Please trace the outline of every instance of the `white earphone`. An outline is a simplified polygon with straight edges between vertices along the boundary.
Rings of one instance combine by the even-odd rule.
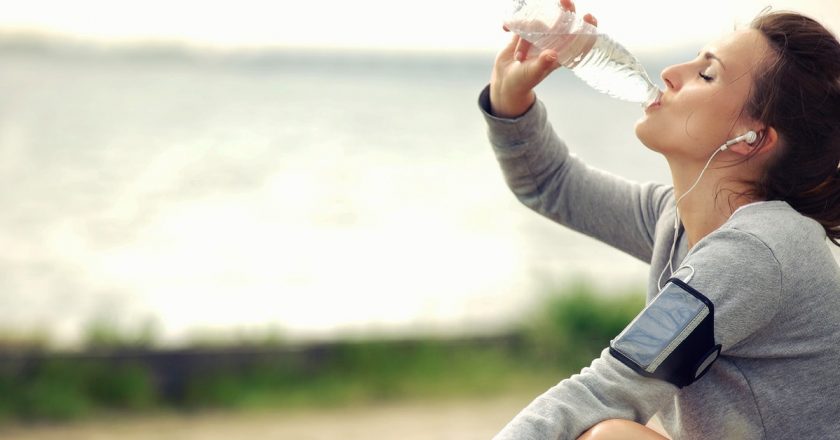
[[[757,132],[750,130],[744,134],[727,141],[711,154],[706,164],[692,186],[676,201],[675,206],[674,239],[671,248],[668,262],[661,273],[658,279],[658,286],[660,291],[662,289],[661,280],[665,272],[668,268],[672,268],[671,273],[674,274],[672,262],[674,252],[680,223],[679,213],[676,209],[683,198],[695,188],[700,181],[703,175],[716,155],[721,152],[727,150],[730,146],[738,143],[744,141],[748,144],[754,143],[757,138]]]
[[[757,133],[751,130],[744,134],[740,136],[734,138],[728,141],[719,148],[720,151],[724,151],[728,149],[729,146],[736,144],[745,140],[747,144],[751,144],[755,142],[757,138]]]

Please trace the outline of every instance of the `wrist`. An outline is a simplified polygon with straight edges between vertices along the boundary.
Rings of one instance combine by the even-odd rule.
[[[516,96],[510,96],[502,97],[502,93],[495,93],[491,88],[490,99],[490,110],[492,115],[501,118],[515,119],[525,114],[533,105],[536,100],[536,93],[530,89],[527,93]]]

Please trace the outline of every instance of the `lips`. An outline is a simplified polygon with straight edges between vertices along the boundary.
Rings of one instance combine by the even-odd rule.
[[[647,106],[646,110],[648,110],[659,107],[662,103],[663,93],[659,92],[653,102],[652,102]]]

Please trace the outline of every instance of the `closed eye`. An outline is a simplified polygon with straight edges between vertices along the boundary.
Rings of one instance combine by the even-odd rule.
[[[709,82],[711,82],[715,79],[711,76],[706,75],[701,72],[700,71],[699,75],[704,81]]]

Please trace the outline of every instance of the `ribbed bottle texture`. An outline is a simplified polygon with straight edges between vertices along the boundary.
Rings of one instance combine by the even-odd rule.
[[[561,64],[571,69],[575,75],[595,89],[618,99],[641,103],[646,106],[657,100],[661,93],[653,83],[637,58],[625,48],[605,34],[598,32],[597,28],[576,17],[574,13],[561,9],[558,0],[514,0],[514,12],[506,23],[509,29],[531,43],[536,51],[551,49],[556,50]]]

